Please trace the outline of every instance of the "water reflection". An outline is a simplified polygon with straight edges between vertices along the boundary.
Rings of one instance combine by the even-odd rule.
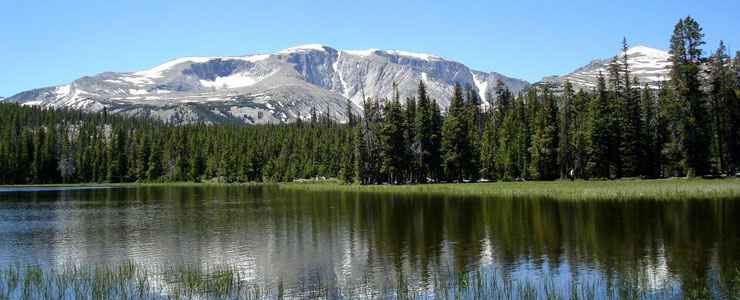
[[[592,285],[595,296],[604,295],[611,286],[630,285],[648,293],[678,293],[695,289],[705,289],[714,297],[725,298],[740,285],[740,222],[740,205],[735,201],[706,201],[562,202],[545,199],[487,199],[344,193],[312,193],[281,190],[275,187],[213,187],[191,186],[19,192],[15,191],[0,193],[0,265],[21,261],[42,263],[59,266],[69,264],[113,264],[131,260],[142,265],[157,266],[192,264],[207,266],[227,264],[237,267],[243,279],[272,289],[278,285],[298,293],[327,288],[330,296],[349,290],[387,291],[403,285],[417,291],[434,291],[440,283],[459,280],[460,274],[497,274],[511,280],[540,283],[535,289],[571,290],[573,284]]]

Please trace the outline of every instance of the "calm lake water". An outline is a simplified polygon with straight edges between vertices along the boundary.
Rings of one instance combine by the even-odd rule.
[[[443,285],[465,287],[479,279],[508,282],[542,291],[550,289],[564,296],[576,289],[590,289],[598,299],[620,286],[633,286],[648,296],[668,295],[679,296],[698,290],[719,299],[735,297],[740,285],[740,201],[699,201],[567,202],[544,199],[494,199],[287,191],[275,187],[191,186],[88,189],[73,188],[17,189],[0,188],[0,267],[21,262],[47,266],[114,264],[130,261],[147,266],[182,264],[208,266],[233,265],[244,280],[267,289],[284,288],[287,294],[300,295],[322,288],[330,298],[339,297],[347,291],[372,291],[375,296],[388,296],[401,285],[422,295]]]

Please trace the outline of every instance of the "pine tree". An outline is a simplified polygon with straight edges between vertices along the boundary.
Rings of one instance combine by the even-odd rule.
[[[150,148],[150,141],[148,135],[143,132],[140,136],[136,145],[135,158],[135,162],[133,168],[135,176],[134,179],[137,180],[142,180],[146,179],[146,172],[148,167],[148,163]]]
[[[394,99],[386,103],[383,113],[384,113],[382,126],[380,131],[382,164],[381,171],[390,183],[404,183],[403,175],[405,171],[404,164],[408,157],[405,135],[405,121],[403,113],[403,109],[400,103],[397,86]]]
[[[462,88],[459,83],[455,84],[453,96],[442,126],[442,151],[443,163],[445,175],[448,180],[462,182],[464,178],[465,167],[467,155],[469,150],[468,137],[468,122],[466,119],[466,112]]]
[[[480,179],[480,142],[482,130],[481,124],[481,115],[480,106],[481,102],[477,92],[469,85],[466,85],[466,91],[465,106],[464,110],[467,130],[468,130],[467,137],[468,137],[463,167],[464,176],[470,181],[475,182]]]
[[[573,136],[573,157],[574,177],[579,178],[589,178],[586,169],[590,162],[591,140],[592,121],[591,110],[591,104],[589,96],[581,88],[576,94],[574,99]]]
[[[415,97],[407,97],[406,100],[404,120],[404,139],[406,143],[405,148],[406,157],[404,162],[405,176],[410,183],[416,183],[420,181],[419,166],[417,157],[418,145],[416,141],[415,125],[417,109],[416,101]]]
[[[73,157],[72,148],[70,144],[69,138],[69,134],[66,129],[62,130],[60,154],[58,168],[62,182],[67,183],[71,182],[76,173],[77,165]]]
[[[530,172],[534,178],[538,179],[549,180],[557,178],[558,174],[558,154],[557,149],[559,141],[558,138],[558,110],[553,96],[548,87],[545,87],[542,93],[543,96],[542,105],[537,114],[535,121],[534,132],[530,149],[531,156],[530,167]]]
[[[737,51],[733,63],[733,69],[730,73],[732,86],[734,86],[734,98],[730,98],[726,104],[727,106],[728,119],[725,125],[726,134],[727,152],[729,153],[728,162],[728,174],[736,174],[740,165],[740,51]]]
[[[593,99],[592,106],[592,124],[591,141],[592,147],[590,172],[592,176],[599,178],[610,178],[610,138],[609,97],[606,88],[606,83],[603,75],[600,72],[597,79],[597,86],[596,93]]]
[[[649,86],[646,83],[642,89],[640,100],[641,129],[639,138],[642,142],[641,144],[643,148],[640,163],[641,168],[639,173],[649,178],[656,178],[660,176],[660,167],[662,140],[659,127],[658,119],[656,116],[656,104]]]
[[[732,69],[732,62],[726,51],[725,43],[720,40],[720,44],[716,52],[710,57],[709,64],[709,95],[712,120],[713,151],[716,158],[717,168],[719,172],[734,174],[736,162],[735,157],[731,153],[738,151],[736,132],[733,135],[733,128],[737,129],[737,96],[734,89],[735,79]]]
[[[628,50],[628,43],[624,37],[622,48],[621,77],[623,80],[623,90],[618,93],[621,97],[622,108],[621,113],[621,123],[620,127],[621,131],[619,151],[621,155],[621,176],[634,177],[640,175],[641,167],[641,161],[643,154],[643,146],[640,138],[641,128],[641,118],[639,100],[638,96],[633,87],[638,83],[636,78],[630,78]]]
[[[434,134],[432,126],[432,104],[426,93],[426,88],[423,81],[419,81],[417,96],[418,100],[414,121],[414,141],[412,146],[415,163],[417,167],[418,179],[419,182],[426,182],[428,178],[432,177],[431,171],[432,157],[433,152],[432,147],[432,139]]]
[[[345,136],[342,147],[341,165],[339,175],[340,179],[346,183],[353,183],[355,164],[355,134],[353,130],[357,122],[352,109],[351,103],[348,99],[346,113],[348,119],[347,126],[348,130],[345,132]]]
[[[149,154],[147,171],[146,172],[146,178],[150,181],[154,181],[159,180],[162,175],[162,167],[161,154],[162,156],[161,150],[160,143],[152,143],[152,148]]]
[[[495,127],[493,117],[489,117],[485,120],[480,149],[481,160],[481,175],[486,179],[493,180],[497,180],[496,174],[495,147],[496,141],[494,129]]]
[[[354,145],[354,170],[353,179],[355,183],[362,184],[368,184],[367,173],[367,148],[365,132],[363,124],[367,121],[360,120],[360,121],[355,127],[353,132],[355,144]]]
[[[191,144],[190,148],[191,150],[190,156],[188,162],[188,166],[187,180],[195,182],[200,182],[201,176],[203,172],[204,168],[204,159],[201,152],[198,148],[198,144]]]
[[[431,178],[435,181],[439,181],[443,179],[445,175],[444,176],[442,145],[442,135],[443,119],[440,108],[436,100],[432,100],[431,109],[430,135],[429,156],[429,167]]]
[[[698,23],[690,16],[680,20],[676,24],[671,41],[670,51],[672,64],[671,71],[671,84],[679,101],[686,110],[685,115],[682,121],[684,134],[681,146],[686,158],[686,174],[691,177],[707,174],[710,170],[709,160],[711,140],[708,126],[710,119],[706,110],[706,101],[700,87],[700,80],[699,76],[702,51],[700,47],[704,44],[702,30]]]
[[[491,128],[491,132],[493,143],[491,151],[493,150],[491,167],[493,167],[493,178],[509,180],[515,176],[513,168],[514,158],[512,140],[515,128],[514,120],[511,116],[513,103],[512,94],[502,81],[498,79],[495,92],[497,102],[493,112]]]
[[[608,67],[608,76],[609,80],[608,91],[608,107],[606,117],[608,121],[608,158],[610,174],[609,177],[614,177],[618,178],[622,176],[622,165],[623,161],[622,152],[622,143],[624,119],[626,87],[629,85],[629,77],[626,77],[619,56],[615,56],[610,63]]]
[[[528,178],[529,176],[527,171],[530,158],[528,150],[531,142],[531,122],[529,114],[528,102],[525,101],[525,97],[520,94],[517,98],[515,113],[516,113],[516,123],[519,123],[516,127],[517,132],[517,136],[515,140],[516,148],[515,168],[514,173],[518,179]]]
[[[561,101],[560,116],[560,127],[558,152],[559,156],[560,176],[561,179],[565,179],[569,176],[569,172],[574,169],[574,151],[572,133],[573,135],[573,103],[575,96],[572,85],[569,81],[566,81],[563,94]]]
[[[125,132],[121,127],[116,127],[111,137],[111,141],[108,148],[108,156],[110,159],[110,163],[108,166],[108,171],[107,180],[110,182],[124,182],[127,168],[126,150],[125,152],[126,144],[126,137]]]

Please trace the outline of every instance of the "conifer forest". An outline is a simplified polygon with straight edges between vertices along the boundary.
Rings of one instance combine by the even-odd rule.
[[[445,110],[427,95],[424,83],[420,81],[415,95],[396,95],[390,99],[365,99],[362,115],[353,114],[352,103],[346,103],[350,120],[341,123],[334,121],[318,106],[307,119],[288,124],[251,125],[231,124],[169,124],[154,120],[110,114],[106,111],[95,113],[0,104],[0,184],[90,183],[97,182],[286,182],[317,177],[336,178],[348,183],[367,184],[392,184],[526,180],[647,178],[721,176],[736,176],[740,161],[740,52],[730,54],[722,42],[712,51],[707,51],[700,25],[691,16],[677,22],[670,40],[670,79],[657,88],[649,87],[631,75],[626,53],[628,45],[624,40],[623,55],[615,56],[606,73],[599,75],[597,88],[577,91],[567,82],[562,89],[537,84],[518,94],[513,94],[501,82],[487,99],[496,99],[494,107],[481,105],[481,96],[470,86],[455,85],[449,108]]]

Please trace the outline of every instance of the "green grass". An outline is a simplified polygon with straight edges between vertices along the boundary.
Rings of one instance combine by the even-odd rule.
[[[370,185],[366,186],[331,183],[293,183],[280,185],[280,189],[328,192],[332,191],[370,193],[434,195],[447,196],[473,196],[497,198],[548,198],[558,200],[680,200],[707,199],[740,199],[740,179],[735,178],[727,179],[676,179],[593,181],[545,181],[444,184],[396,185]]]
[[[187,187],[210,186],[276,186],[284,190],[292,190],[322,192],[376,193],[406,195],[451,196],[468,196],[498,198],[543,198],[572,201],[579,200],[700,200],[713,199],[740,199],[740,178],[712,179],[691,179],[676,178],[672,179],[655,179],[651,180],[629,179],[602,181],[597,180],[591,181],[580,180],[574,181],[541,181],[507,182],[455,183],[404,185],[364,185],[344,184],[336,180],[330,180],[319,182],[291,183],[234,183],[202,182],[123,183],[111,184],[105,183],[85,184],[20,185],[15,187],[108,187]]]
[[[85,267],[72,265],[51,269],[47,269],[32,265],[13,265],[0,269],[0,299],[239,299],[328,298],[367,299],[384,298],[407,299],[592,299],[596,298],[613,299],[676,299],[680,298],[701,299],[712,298],[706,285],[695,286],[684,288],[665,286],[656,290],[650,289],[646,290],[640,282],[629,277],[609,279],[609,283],[598,279],[589,280],[573,279],[564,285],[556,283],[560,280],[552,275],[543,274],[542,278],[515,279],[498,271],[489,272],[475,271],[457,274],[431,273],[429,279],[422,285],[407,282],[404,277],[388,286],[376,286],[371,282],[358,282],[357,286],[337,286],[332,281],[306,285],[300,284],[287,289],[282,282],[265,286],[251,283],[239,276],[239,269],[235,266],[208,266],[180,265],[150,268],[131,262],[125,262],[117,265]],[[737,286],[719,286],[721,296],[731,298],[738,293]],[[740,271],[738,271],[735,280],[740,282]]]

